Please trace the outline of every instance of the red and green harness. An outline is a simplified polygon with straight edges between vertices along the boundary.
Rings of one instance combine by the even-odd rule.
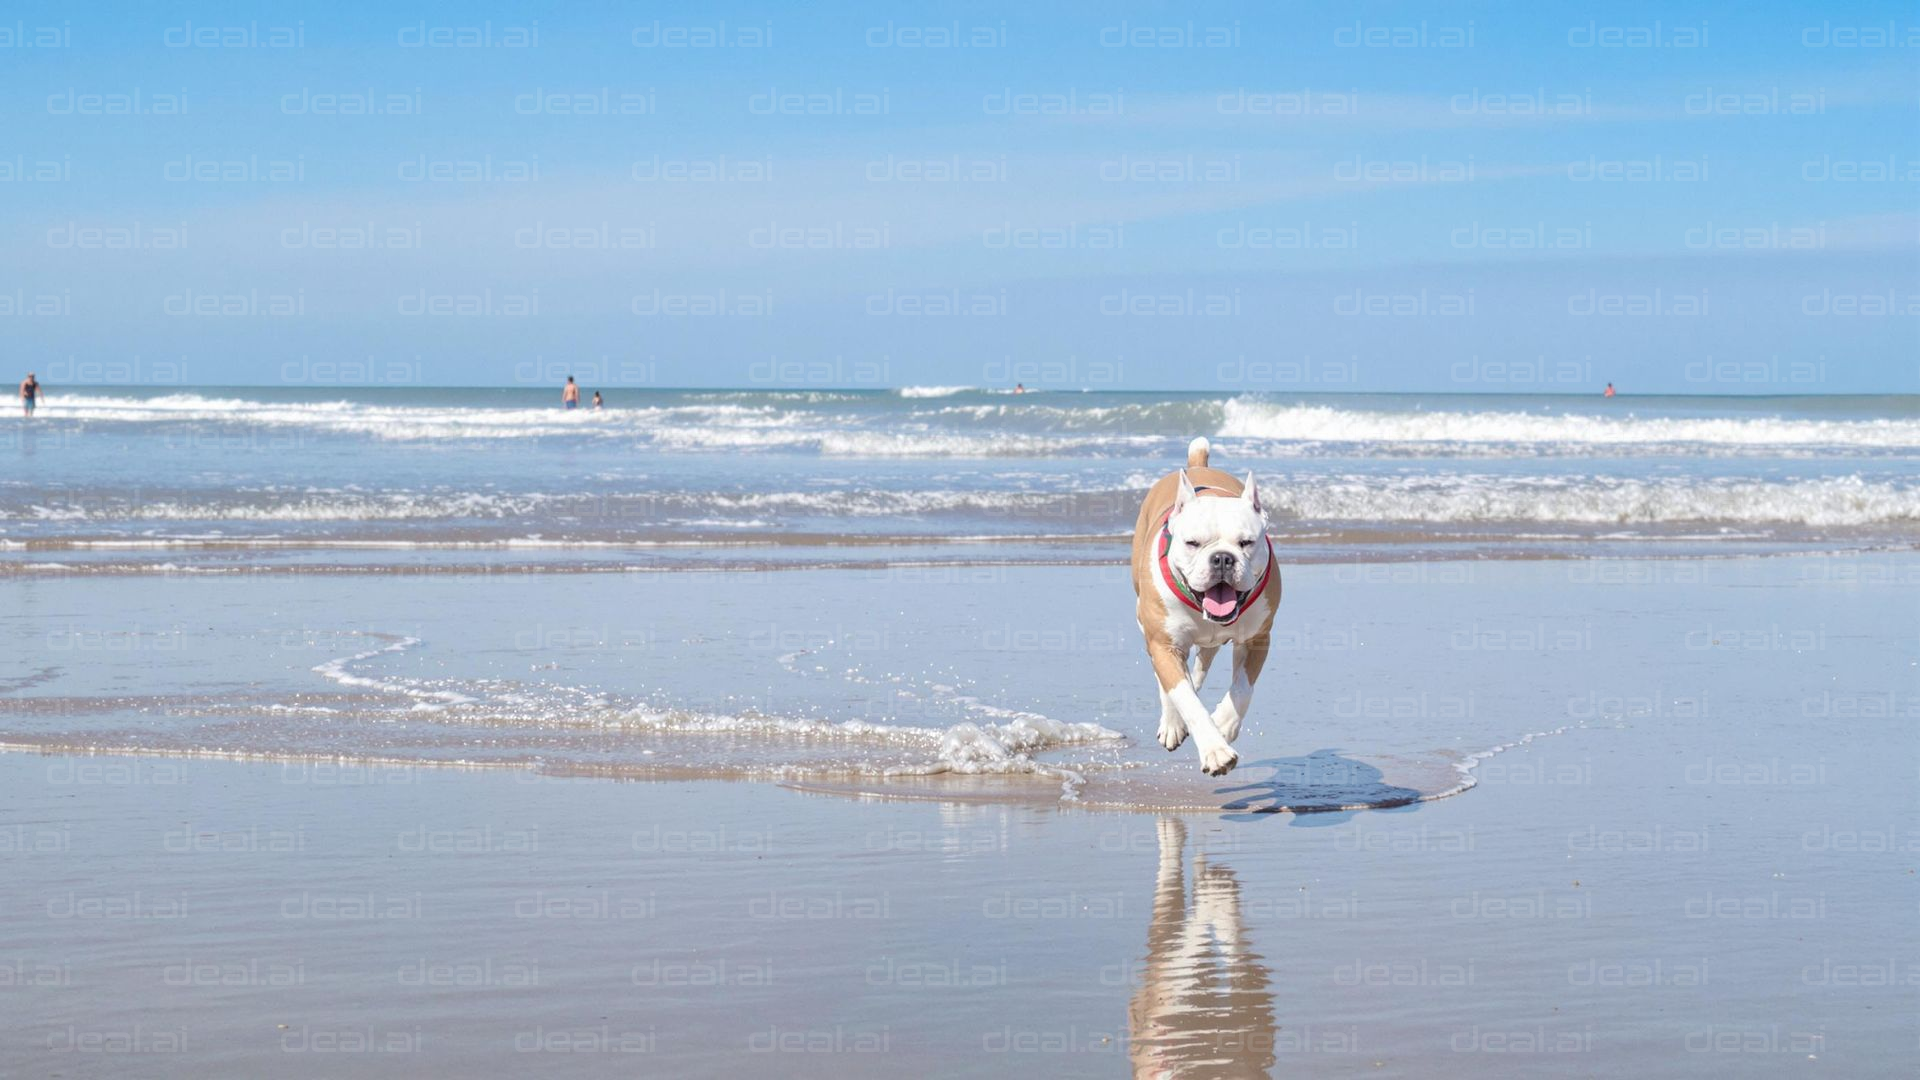
[[[1161,518],[1157,561],[1161,577],[1171,591],[1188,607],[1220,625],[1232,625],[1264,591],[1273,573],[1274,556],[1271,538],[1262,533],[1268,549],[1268,560],[1260,578],[1253,588],[1239,594],[1233,617],[1219,621],[1206,613],[1199,596],[1192,590],[1172,567],[1169,556],[1173,540],[1169,523],[1176,507],[1170,507]],[[1223,490],[1216,488],[1200,486],[1195,488],[1196,496],[1201,492]]]

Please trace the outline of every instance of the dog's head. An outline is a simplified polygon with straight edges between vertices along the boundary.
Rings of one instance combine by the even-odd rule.
[[[1240,497],[1200,497],[1184,470],[1169,525],[1171,541],[1167,559],[1189,587],[1200,596],[1204,615],[1211,621],[1225,623],[1238,617],[1243,595],[1259,582],[1270,554],[1264,538],[1268,522],[1253,475],[1249,474]]]

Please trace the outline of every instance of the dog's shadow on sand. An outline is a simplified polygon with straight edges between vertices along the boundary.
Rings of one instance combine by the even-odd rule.
[[[1234,797],[1221,807],[1227,820],[1251,820],[1286,815],[1295,827],[1324,827],[1343,823],[1361,811],[1410,811],[1434,793],[1389,783],[1378,766],[1343,756],[1338,748],[1323,748],[1302,756],[1265,759],[1239,763],[1231,778],[1235,783],[1215,789],[1214,794]],[[1267,770],[1267,775],[1247,782],[1244,774]]]

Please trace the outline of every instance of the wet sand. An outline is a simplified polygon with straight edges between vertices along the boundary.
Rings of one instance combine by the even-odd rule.
[[[632,782],[504,768],[13,752],[0,757],[0,1074],[30,1076],[771,1075],[1878,1076],[1910,1069],[1920,1006],[1920,747],[1912,736],[1919,713],[1920,558],[1871,555],[1675,563],[1540,564],[1458,572],[1442,563],[1289,579],[1288,603],[1304,637],[1256,702],[1245,768],[1218,782],[1181,770],[1121,770],[1109,780],[1217,798],[1207,811],[1154,812],[1152,798],[1066,802],[1053,782],[935,775],[842,784],[832,792],[717,780]],[[1479,761],[1464,794],[1368,811],[1264,813],[1359,782],[1411,791],[1447,773],[1471,751],[1554,730]],[[190,648],[101,660],[98,691],[189,688]],[[1012,695],[1055,716],[1091,675],[1051,700],[1002,648]],[[71,624],[88,598],[72,592],[36,600],[39,626]],[[8,668],[6,701],[57,695],[58,680]],[[1137,676],[1131,655],[1096,652],[1082,662]],[[1148,720],[1104,716],[1137,742]],[[1325,647],[1351,624],[1357,647]],[[1374,752],[1390,742],[1436,756]]]

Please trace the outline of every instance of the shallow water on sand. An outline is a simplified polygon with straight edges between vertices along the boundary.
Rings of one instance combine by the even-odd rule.
[[[630,784],[509,772],[138,758],[0,755],[7,874],[0,881],[0,996],[8,1010],[0,1067],[7,1075],[586,1076],[638,1072],[683,1076],[1269,1076],[1895,1076],[1911,1057],[1916,949],[1909,761],[1834,756],[1801,724],[1800,736],[1730,750],[1691,728],[1659,741],[1659,753],[1623,752],[1617,732],[1588,729],[1512,751],[1502,778],[1465,797],[1389,811],[1260,817],[1112,814],[1029,804],[846,802],[756,785]],[[1828,759],[1824,780],[1701,780],[1729,767],[1765,773],[1771,755]]]
[[[48,575],[0,580],[0,832],[0,1075],[359,1076],[664,1074],[1137,1076],[1896,1075],[1911,1060],[1920,953],[1915,722],[1920,719],[1920,556],[1881,554],[1720,560],[1283,565],[1286,595],[1235,773],[1217,780],[1150,742],[1158,705],[1120,570],[1107,567],[962,567],[617,575]]]
[[[1570,731],[1772,715],[1837,673],[1910,671],[1911,642],[1877,630],[1912,617],[1915,582],[1858,585],[1856,575],[1917,565],[1910,557],[1858,556],[1625,563],[1579,561],[1288,567],[1270,662],[1239,745],[1242,766],[1223,781],[1200,775],[1190,746],[1169,755],[1153,741],[1160,706],[1120,568],[992,567],[480,578],[264,576],[31,579],[0,582],[13,615],[0,624],[9,682],[0,697],[0,743],[47,748],[374,762],[486,764],[608,776],[779,780],[829,792],[884,791],[901,797],[1064,800],[1100,807],[1261,811],[1393,804],[1456,793],[1509,746]],[[1231,679],[1227,652],[1203,696],[1210,703]],[[1775,614],[1785,594],[1799,614],[1784,623]]]

